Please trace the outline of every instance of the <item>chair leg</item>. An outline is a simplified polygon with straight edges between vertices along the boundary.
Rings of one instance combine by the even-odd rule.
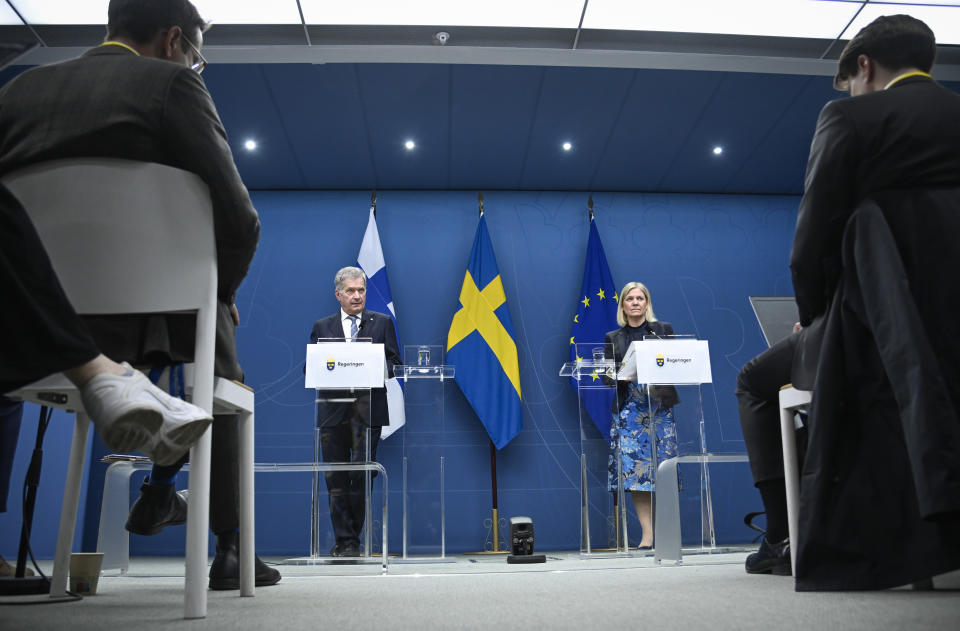
[[[59,528],[54,561],[54,565],[50,596],[52,598],[62,597],[66,594],[68,573],[78,509],[80,491],[83,475],[86,447],[90,424],[90,418],[84,413],[78,412],[76,416],[65,483]]]
[[[187,525],[185,593],[185,618],[190,619],[206,617],[208,579],[207,574],[210,478],[211,444],[212,428],[208,428],[202,437],[191,449]]]
[[[251,411],[242,413],[239,420],[240,446],[239,450],[240,510],[240,596],[254,596],[255,578],[254,574],[255,570],[254,495],[254,415]]]
[[[791,567],[795,576],[796,568],[796,560],[798,527],[799,493],[799,466],[797,458],[794,422],[794,413],[792,409],[781,407],[780,412],[782,448],[783,452],[788,524],[788,534],[790,542]]]

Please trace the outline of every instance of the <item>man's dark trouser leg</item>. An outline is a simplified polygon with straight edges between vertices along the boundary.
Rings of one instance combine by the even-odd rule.
[[[786,502],[779,414],[779,390],[784,385],[790,383],[790,374],[798,336],[794,334],[774,345],[748,362],[738,375],[736,393],[738,400],[741,426],[755,484],[760,492],[767,515],[767,537],[772,543],[787,538]]]

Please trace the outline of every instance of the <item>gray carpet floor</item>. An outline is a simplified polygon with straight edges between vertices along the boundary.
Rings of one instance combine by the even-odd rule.
[[[51,630],[258,629],[272,630],[304,629],[393,629],[423,631],[427,629],[656,629],[767,630],[874,629],[960,630],[960,572],[936,578],[934,592],[915,592],[907,588],[869,593],[795,593],[790,577],[750,576],[743,571],[744,552],[737,553],[686,555],[682,565],[657,565],[651,557],[583,559],[579,554],[549,553],[547,563],[539,565],[508,565],[502,556],[457,556],[449,563],[392,564],[385,575],[379,565],[284,565],[282,559],[265,559],[277,565],[284,577],[278,585],[257,590],[255,598],[240,598],[237,592],[209,592],[207,619],[183,621],[183,558],[135,558],[126,577],[109,573],[101,578],[97,594],[77,602],[0,607],[0,630]]]

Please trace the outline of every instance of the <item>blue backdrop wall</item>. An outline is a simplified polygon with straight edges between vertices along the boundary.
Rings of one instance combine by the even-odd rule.
[[[649,285],[658,318],[672,322],[675,330],[709,340],[714,383],[703,388],[708,448],[719,453],[744,450],[733,393],[738,368],[766,346],[746,298],[751,295],[792,295],[787,263],[799,198],[790,196],[594,193],[596,219],[616,285],[637,279]],[[529,515],[535,520],[537,549],[576,549],[580,543],[580,434],[576,393],[557,371],[567,357],[571,322],[579,296],[588,230],[586,193],[490,192],[485,195],[485,212],[516,331],[523,399],[523,431],[498,454],[500,516]],[[331,278],[340,266],[354,264],[367,220],[369,192],[253,192],[263,227],[259,250],[237,300],[241,317],[238,344],[248,383],[256,389],[256,461],[261,462],[306,462],[313,458],[313,392],[303,389],[303,356],[312,322],[337,310]],[[489,447],[484,429],[455,385],[447,384],[443,425],[412,415],[407,435],[384,440],[380,454],[390,476],[390,549],[400,550],[401,456],[409,455],[410,552],[433,551],[439,542],[439,455],[443,455],[447,551],[455,553],[489,547],[490,485]],[[444,344],[458,296],[477,223],[476,192],[381,191],[377,218],[399,321],[402,344]],[[257,549],[262,554],[306,554],[308,547],[311,474],[262,473],[257,476]],[[747,542],[754,534],[742,525],[742,515],[761,506],[745,464],[711,467],[718,541]],[[45,474],[38,512],[34,547],[40,556],[51,557],[63,475]],[[90,467],[82,546],[95,547],[103,464]],[[153,538],[131,537],[132,554],[183,554],[183,529],[175,528]],[[27,407],[14,475],[15,499],[35,432],[35,408]],[[4,557],[13,556],[20,507],[14,506],[0,521]],[[684,537],[688,541],[700,535],[698,507],[688,501],[684,509]],[[71,430],[61,417],[51,426],[48,450],[59,449]],[[631,541],[640,535],[631,510]],[[600,442],[600,434],[590,427],[586,438]]]

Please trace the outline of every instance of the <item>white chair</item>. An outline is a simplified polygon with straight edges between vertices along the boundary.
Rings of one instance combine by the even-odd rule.
[[[197,313],[195,361],[192,380],[193,403],[208,411],[213,411],[217,273],[210,191],[197,175],[159,164],[110,159],[74,159],[38,164],[3,176],[2,181],[22,203],[40,235],[60,281],[75,310],[81,314],[121,314],[193,311]],[[13,393],[25,400],[77,412],[63,501],[50,596],[64,595],[90,422],[81,405],[78,391],[61,375],[54,375]],[[201,618],[206,616],[211,431],[207,431],[191,450],[186,551],[185,618]],[[254,577],[253,512],[253,398],[236,408],[242,409],[240,428],[241,562],[241,595],[253,596]]]
[[[797,411],[808,408],[812,401],[812,392],[795,389],[790,383],[780,388],[779,397],[781,432],[787,504],[788,534],[790,543],[791,565],[795,574],[798,536],[799,502],[799,464],[797,456],[795,415]]]

